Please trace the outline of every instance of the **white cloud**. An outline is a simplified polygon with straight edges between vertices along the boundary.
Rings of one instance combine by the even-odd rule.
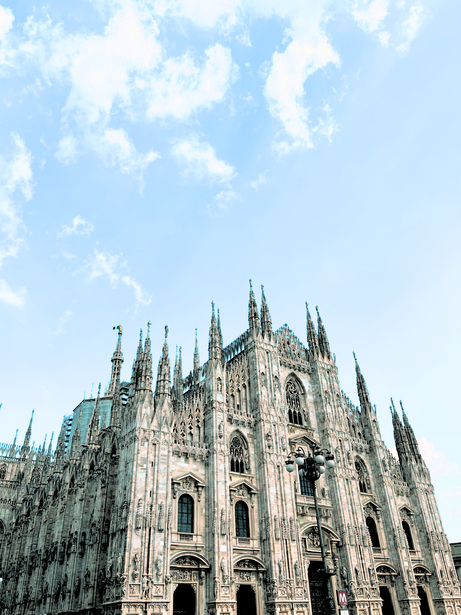
[[[56,158],[63,164],[67,164],[75,161],[77,153],[77,141],[72,134],[68,134],[60,139],[57,150],[55,154]]]
[[[72,226],[62,225],[62,229],[57,235],[58,238],[71,235],[90,235],[94,229],[93,225],[78,214],[78,215],[73,218],[72,222]]]
[[[141,193],[144,186],[144,175],[149,164],[162,156],[158,153],[151,150],[143,154],[138,152],[125,130],[108,128],[101,134],[94,133],[87,136],[87,142],[94,151],[100,155],[103,160],[105,165],[111,167],[118,165],[122,173],[126,174],[130,176],[139,183]]]
[[[266,179],[265,174],[261,173],[256,180],[252,181],[249,182],[250,186],[256,191],[258,191],[260,186],[264,183],[265,183]]]
[[[138,283],[129,276],[123,276],[121,279],[124,284],[128,286],[133,288],[136,300],[137,307],[140,305],[146,305],[150,304],[152,300],[152,296],[148,296],[142,288],[139,283]]]
[[[282,154],[288,153],[294,149],[304,149],[313,147],[312,132],[309,121],[309,109],[305,106],[304,93],[304,83],[309,75],[331,63],[339,65],[339,56],[332,48],[324,34],[318,32],[313,36],[303,40],[295,39],[291,42],[283,53],[275,52],[272,59],[272,65],[268,74],[264,90],[271,115],[279,120],[289,138],[276,144],[276,149]]]
[[[434,443],[430,442],[424,438],[419,438],[418,442],[421,454],[425,461],[432,476],[440,476],[455,473],[459,473],[460,469],[458,465],[448,460],[444,452],[436,450]]]
[[[403,30],[404,42],[396,48],[400,51],[404,51],[408,50],[410,43],[416,36],[418,32],[429,13],[427,9],[420,4],[412,5],[407,18],[403,23]]]
[[[0,157],[0,232],[4,235],[0,242],[0,267],[5,259],[9,257],[17,257],[19,249],[24,240],[20,232],[24,227],[22,219],[22,207],[16,193],[21,193],[25,201],[31,200],[33,186],[31,165],[32,157],[31,153],[26,147],[25,143],[17,133],[11,133],[14,146],[13,154],[8,158]]]
[[[356,1],[353,11],[353,15],[362,29],[367,32],[374,32],[380,27],[382,22],[388,14],[388,0],[373,0],[370,2],[363,0],[360,3]]]
[[[5,8],[0,5],[0,41],[5,38],[6,35],[11,28],[14,20],[14,16],[10,8]]]
[[[116,270],[119,265],[125,266],[125,263],[120,263],[120,255],[112,255],[108,253],[100,252],[95,249],[93,256],[89,256],[86,262],[86,268],[88,272],[88,277],[89,281],[93,281],[99,278],[107,278],[112,288],[116,288],[120,282],[127,286],[132,288],[134,292],[136,303],[136,312],[138,307],[148,305],[152,300],[152,296],[148,296],[139,283],[129,276],[120,274]]]
[[[214,199],[220,209],[226,209],[229,203],[230,203],[237,198],[237,194],[231,190],[225,190],[220,192],[216,195]]]
[[[213,183],[229,183],[237,174],[235,168],[224,161],[217,158],[215,150],[209,143],[199,140],[197,135],[191,134],[188,139],[179,142],[174,145],[171,151],[172,155],[178,162],[184,166],[184,175],[192,175],[200,179],[206,179]]]
[[[150,78],[149,82],[138,82],[142,87],[147,89],[147,117],[151,119],[172,117],[181,120],[187,120],[192,114],[205,109],[209,109],[217,103],[223,102],[231,84],[237,79],[238,73],[237,65],[233,62],[230,49],[216,43],[205,51],[206,60],[202,66],[197,65],[189,52],[178,58],[170,58],[165,61],[161,71]]]
[[[13,292],[13,290],[5,280],[0,279],[0,301],[9,305],[19,308],[23,308],[27,298],[27,290],[23,287]]]

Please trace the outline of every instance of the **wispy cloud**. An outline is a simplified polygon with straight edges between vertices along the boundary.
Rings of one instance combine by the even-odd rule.
[[[183,174],[193,176],[201,180],[205,179],[212,183],[229,183],[237,174],[235,168],[223,160],[218,159],[214,148],[208,142],[200,141],[197,135],[191,134],[188,139],[177,142],[173,147],[171,151],[173,156],[183,167]]]
[[[72,222],[72,226],[63,225],[61,231],[57,235],[58,239],[59,238],[72,235],[89,235],[94,231],[94,226],[90,222],[86,221],[83,217],[78,214],[78,215],[73,218]]]
[[[19,288],[15,292],[4,279],[0,279],[0,301],[11,306],[18,308],[23,308],[27,299],[27,290],[23,287]]]
[[[4,235],[0,241],[0,268],[4,260],[10,257],[17,257],[19,249],[24,241],[21,231],[24,227],[22,217],[22,205],[18,193],[20,193],[25,201],[32,199],[33,177],[31,166],[32,156],[25,143],[17,133],[11,132],[14,149],[9,158],[0,157],[0,232]]]
[[[14,17],[13,13],[10,8],[5,8],[0,5],[0,41],[5,38],[6,35],[11,28],[13,23]]]
[[[424,438],[420,438],[418,441],[421,453],[430,471],[433,476],[439,476],[457,473],[461,474],[461,470],[457,464],[449,460],[444,452],[436,450],[435,444]]]
[[[249,185],[256,191],[258,191],[260,186],[266,181],[266,178],[264,173],[260,173],[262,174],[259,174],[257,179],[249,182]]]
[[[58,328],[53,333],[53,335],[58,336],[64,333],[64,324],[71,319],[71,318],[73,314],[70,310],[67,310],[59,317],[58,322]]]
[[[429,12],[425,7],[418,3],[410,7],[408,15],[402,25],[404,41],[396,48],[400,51],[408,51],[410,44],[416,36],[426,18],[429,16]]]
[[[126,267],[126,263],[120,261],[121,255],[112,255],[108,253],[99,251],[95,248],[94,254],[88,257],[85,264],[89,282],[93,281],[100,278],[107,278],[112,288],[116,288],[120,282],[125,285],[133,289],[136,302],[136,311],[140,306],[144,306],[150,304],[152,300],[152,296],[150,296],[144,291],[139,283],[130,276],[120,274],[117,268],[122,267]]]

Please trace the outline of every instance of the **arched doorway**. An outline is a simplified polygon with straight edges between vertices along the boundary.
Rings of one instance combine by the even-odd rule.
[[[322,562],[311,561],[308,570],[310,595],[311,599],[312,615],[324,615],[329,612],[328,583],[326,574],[323,571],[324,567]]]
[[[196,598],[195,593],[191,585],[189,584],[180,583],[175,590],[173,596],[173,615],[195,615],[196,611]]]
[[[418,598],[419,596],[421,602],[420,607],[421,615],[431,615],[428,599],[426,592],[422,586],[418,586],[417,588],[418,592]]]
[[[383,602],[382,609],[382,615],[395,615],[395,613],[390,592],[387,586],[380,586],[379,589],[380,596]]]
[[[256,602],[256,598],[255,593],[251,585],[241,585],[237,591],[237,615],[257,615]]]

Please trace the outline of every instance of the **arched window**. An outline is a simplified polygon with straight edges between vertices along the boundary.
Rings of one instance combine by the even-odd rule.
[[[249,518],[248,507],[244,501],[238,501],[235,507],[235,515],[236,537],[250,537],[249,522]]]
[[[373,518],[371,517],[367,517],[366,520],[366,524],[368,528],[369,533],[372,545],[372,547],[376,548],[380,548],[380,543],[378,534],[376,524]]]
[[[363,466],[360,462],[356,461],[355,466],[358,478],[359,484],[359,489],[361,493],[368,493],[364,467]]]
[[[289,380],[286,385],[286,396],[288,408],[288,419],[290,423],[299,425],[303,424],[300,399],[298,390],[296,385],[293,380]]]
[[[0,468],[0,480],[4,480],[6,476],[6,469],[7,471],[6,465],[2,465]]]
[[[245,465],[244,444],[243,440],[239,435],[235,435],[231,440],[230,449],[230,468],[231,472],[241,473],[245,473]]]
[[[300,485],[301,489],[301,494],[307,496],[314,496],[314,488],[313,483],[306,478],[303,471],[300,471],[299,476]]]
[[[415,550],[411,532],[410,528],[407,522],[406,521],[402,521],[402,527],[405,533],[408,545],[409,550]]]
[[[190,495],[184,494],[179,498],[178,505],[178,532],[183,533],[193,533],[194,529],[194,500]]]

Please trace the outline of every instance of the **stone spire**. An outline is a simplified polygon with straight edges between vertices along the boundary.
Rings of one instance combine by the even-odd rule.
[[[264,287],[262,284],[261,287],[262,296],[261,303],[261,330],[264,337],[271,337],[272,333],[272,325],[270,313],[266,300],[264,291]]]
[[[10,449],[9,457],[14,457],[15,453],[18,430],[17,428],[16,431],[13,443]]]
[[[212,315],[210,328],[209,335],[209,359],[214,359],[221,360],[221,337],[218,328],[215,313],[215,305],[212,301]]]
[[[415,436],[413,429],[410,424],[402,403],[402,401],[399,401],[402,412],[404,428],[406,433],[409,445],[415,459],[420,460],[422,459],[419,448],[419,445]]]
[[[111,359],[112,365],[111,380],[107,391],[107,395],[113,395],[115,391],[117,381],[120,382],[121,371],[122,363],[124,362],[122,350],[122,325],[117,325],[119,326],[112,328],[118,330],[118,336],[116,348]]]
[[[177,403],[182,403],[183,399],[183,390],[184,386],[183,382],[182,365],[182,349],[180,346],[179,351],[179,357],[177,351],[175,363],[174,375],[173,386],[174,396]]]
[[[150,330],[151,324],[150,320],[147,324],[147,333],[144,348],[141,359],[140,366],[140,377],[138,380],[136,390],[139,391],[145,391],[152,392],[152,360],[151,345]]]
[[[249,280],[250,288],[249,301],[248,314],[250,334],[251,333],[255,334],[260,332],[260,324],[258,310],[253,290],[252,283],[252,279]]]
[[[21,454],[26,453],[28,453],[31,436],[32,430],[33,418],[35,410],[33,408],[28,428],[27,429],[23,445],[21,450]]]
[[[120,381],[116,382],[116,386],[112,401],[111,411],[110,418],[110,427],[120,427],[121,421],[121,412],[122,408],[120,388]]]
[[[316,309],[318,321],[318,340],[320,352],[324,359],[328,359],[331,360],[331,356],[330,347],[328,339],[319,311],[318,306],[316,306]]]
[[[193,375],[194,381],[197,381],[199,377],[200,363],[200,362],[197,333],[197,327],[195,330],[195,346],[194,350],[193,371]]]
[[[161,396],[168,395],[171,393],[170,386],[170,365],[168,344],[167,340],[168,336],[168,326],[165,326],[165,337],[163,346],[162,355],[159,361],[155,395],[157,399]]]
[[[218,308],[217,313],[217,324],[219,336],[221,350],[223,347],[223,339],[221,327],[220,315],[220,311]]]
[[[355,352],[353,352],[354,359],[355,363],[356,377],[357,389],[361,407],[362,411],[370,411],[372,408],[370,397],[365,380],[363,376],[355,354]]]
[[[52,452],[52,447],[54,434],[54,430],[51,435],[50,443],[49,444],[47,454],[49,456],[51,456]]]
[[[398,455],[400,460],[401,464],[408,458],[409,452],[408,442],[407,437],[402,424],[399,417],[394,405],[393,399],[391,397],[391,404],[390,408],[392,416],[394,433],[394,438]]]
[[[81,444],[81,425],[82,411],[82,407],[80,407],[79,415],[77,425],[72,437],[72,441],[70,449],[70,457],[76,457],[79,455]]]
[[[99,384],[98,393],[93,410],[93,412],[87,429],[86,440],[87,443],[96,443],[98,438],[100,427],[100,392],[101,384]]]
[[[317,334],[312,320],[309,311],[307,302],[306,302],[307,330],[307,338],[309,350],[310,358],[312,360],[317,360],[320,354],[320,350],[319,345]]]

